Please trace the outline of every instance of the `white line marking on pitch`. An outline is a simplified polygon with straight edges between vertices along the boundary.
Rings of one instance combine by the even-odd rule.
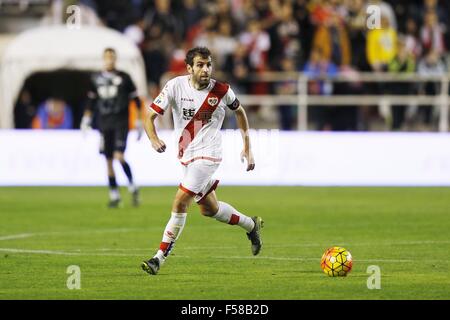
[[[70,252],[65,251],[45,250],[36,250],[26,249],[4,248],[0,248],[0,252],[18,253],[39,254],[57,255],[78,256],[136,256],[136,254],[127,254],[113,253],[109,254],[95,253]]]
[[[114,256],[133,257],[142,256],[139,254],[103,253],[72,252],[63,251],[45,250],[15,249],[16,248],[0,248],[0,252],[18,253],[41,254],[55,255],[78,256]],[[208,259],[240,259],[247,260],[251,259],[266,260],[293,261],[320,261],[320,257],[314,258],[277,257],[263,256],[258,257],[248,256],[209,256]],[[404,263],[420,261],[421,260],[401,259],[355,259],[356,262],[375,262],[398,263]],[[171,257],[178,258],[191,258],[190,256],[178,255],[175,254]],[[450,261],[446,260],[427,260],[427,262],[450,262]]]
[[[94,233],[114,233],[118,232],[119,233],[121,232],[128,233],[126,232],[145,231],[150,229],[141,229],[119,228],[115,229],[99,229],[79,231],[57,231],[53,232],[31,233],[26,233],[11,235],[1,236],[0,241],[5,240],[10,240],[19,239],[37,236],[41,236],[70,235],[89,234]]]
[[[152,226],[154,227],[138,228],[122,228],[100,229],[87,230],[71,231],[53,231],[49,232],[27,233],[23,233],[19,234],[9,235],[0,236],[0,241],[5,240],[11,240],[32,237],[37,236],[41,236],[74,235],[102,233],[121,233],[140,232],[161,231],[164,226]],[[190,228],[197,228],[202,226],[193,226]]]
[[[26,238],[34,236],[34,234],[30,233],[25,233],[21,234],[18,234],[14,235],[4,236],[0,237],[0,241],[5,240],[10,240]]]

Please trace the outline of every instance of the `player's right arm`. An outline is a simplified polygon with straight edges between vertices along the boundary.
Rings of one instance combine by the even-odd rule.
[[[157,134],[155,124],[154,122],[158,115],[153,109],[150,109],[149,112],[148,117],[146,117],[144,124],[144,128],[146,133],[148,137],[151,142],[152,146],[157,152],[161,153],[165,151],[166,147],[165,142],[160,139],[159,138]]]
[[[144,125],[144,129],[148,137],[151,142],[152,146],[157,152],[161,153],[165,151],[166,147],[165,143],[158,137],[155,126],[155,120],[158,115],[163,115],[165,111],[172,103],[174,80],[170,80],[164,87],[160,93],[155,99],[151,105],[149,109],[149,113],[145,120]]]
[[[93,111],[97,98],[96,90],[92,79],[91,82],[90,87],[87,94],[87,101],[81,122],[80,129],[84,132],[91,128],[92,123]]]

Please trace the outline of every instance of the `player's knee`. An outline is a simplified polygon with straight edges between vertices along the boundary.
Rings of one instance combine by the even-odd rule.
[[[183,198],[179,198],[177,197],[174,201],[172,210],[175,212],[183,213],[187,212],[188,207],[190,202],[189,199]]]
[[[121,162],[121,163],[125,162],[124,156],[123,153],[117,152],[115,152],[114,155],[114,159],[115,159]]]
[[[212,210],[206,209],[201,209],[201,211],[200,211],[203,216],[207,217],[211,217],[215,215],[215,214]]]
[[[113,167],[113,158],[111,157],[112,158],[107,158],[107,165],[108,169],[112,169]]]
[[[187,212],[188,206],[188,204],[183,202],[175,202],[173,205],[173,209],[172,207],[173,212],[183,213]]]
[[[209,217],[213,217],[217,212],[219,208],[216,206],[212,205],[200,204],[199,202],[200,211],[203,216]]]

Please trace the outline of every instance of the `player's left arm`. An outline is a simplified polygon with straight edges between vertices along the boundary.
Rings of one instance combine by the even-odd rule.
[[[235,110],[235,114],[237,121],[238,128],[240,129],[243,140],[244,147],[241,153],[241,158],[242,162],[245,158],[247,161],[247,171],[252,171],[255,167],[255,162],[251,147],[251,143],[250,139],[248,119],[244,108],[239,103],[239,107]]]

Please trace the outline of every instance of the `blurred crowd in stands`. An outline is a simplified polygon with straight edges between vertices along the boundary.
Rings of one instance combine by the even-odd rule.
[[[211,0],[204,1],[196,0],[80,0],[75,2],[96,12],[102,23],[125,34],[141,49],[145,63],[150,95],[154,97],[168,78],[162,77],[168,73],[172,75],[185,73],[184,56],[187,49],[196,46],[208,46],[214,54],[214,67],[217,77],[229,82],[238,94],[297,94],[296,82],[288,81],[268,83],[249,81],[249,75],[272,71],[303,71],[312,77],[326,75],[331,77],[346,72],[374,72],[415,73],[423,75],[441,75],[448,72],[449,25],[450,1],[428,0]],[[369,130],[368,119],[378,112],[373,106],[362,108],[353,106],[335,107],[311,107],[310,117],[315,130]],[[318,80],[309,82],[308,93],[321,95],[342,94],[439,94],[439,86],[435,83],[416,84],[412,83],[400,83],[392,85],[363,85],[332,83],[328,81]],[[420,122],[429,128],[433,126],[434,109],[430,107],[401,106],[392,108],[391,129],[404,129],[410,120],[420,118]],[[278,108],[278,127],[285,130],[295,129],[297,125],[297,106],[283,105]],[[367,29],[367,5],[378,5],[381,10],[381,29]],[[259,106],[247,106],[256,115],[265,111]]]

